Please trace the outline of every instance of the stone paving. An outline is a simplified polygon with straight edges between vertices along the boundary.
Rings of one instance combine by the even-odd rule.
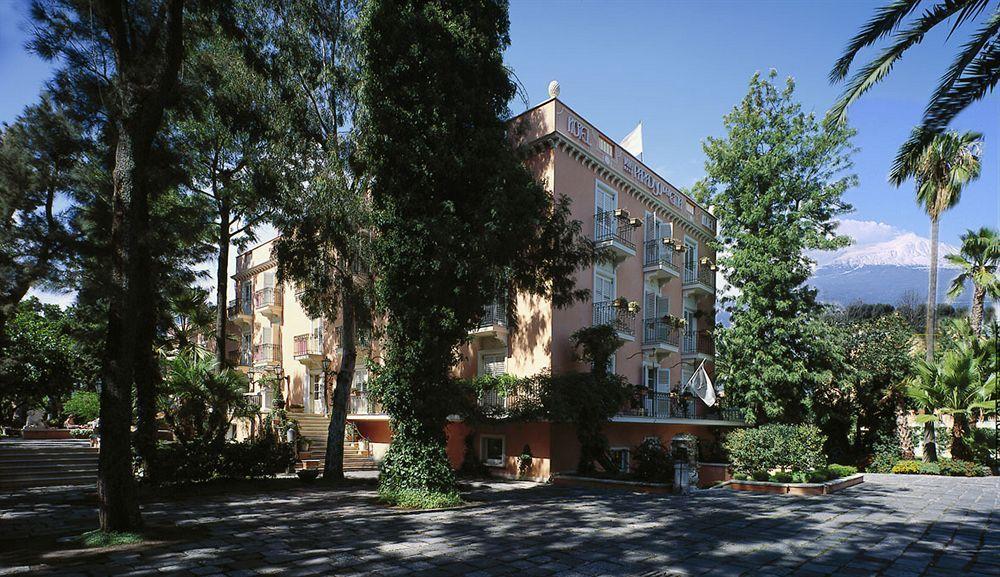
[[[373,505],[374,492],[366,487],[337,490],[301,485],[146,502],[143,507],[146,522],[156,527],[175,526],[173,537],[103,552],[80,552],[41,534],[59,528],[66,535],[94,526],[93,498],[68,491],[34,491],[0,497],[0,574],[63,575],[408,575],[527,576],[540,575],[767,575],[1000,576],[1000,478],[964,479],[921,476],[868,475],[864,484],[827,497],[795,497],[712,490],[685,497],[567,489],[526,484],[479,485],[467,495],[475,505],[451,511],[404,513]],[[29,527],[35,527],[35,537],[24,539]]]

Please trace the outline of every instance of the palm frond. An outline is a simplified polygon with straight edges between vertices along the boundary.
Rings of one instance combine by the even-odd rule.
[[[969,65],[964,71],[963,76],[959,79],[941,96],[929,102],[923,121],[923,126],[932,131],[940,131],[945,127],[963,110],[970,104],[980,99],[993,90],[1000,79],[1000,38],[995,38]]]
[[[862,29],[852,38],[843,54],[838,60],[829,74],[829,80],[833,83],[839,82],[846,77],[855,58],[860,50],[873,44],[882,38],[892,33],[899,25],[919,4],[921,0],[896,0],[885,6],[877,9],[874,17],[866,23]]]
[[[922,41],[926,33],[963,8],[973,0],[964,1],[945,1],[927,10],[915,21],[910,26],[894,35],[894,43],[852,77],[844,91],[829,113],[830,119],[837,122],[846,121],[846,110],[863,95],[886,76],[907,50]]]
[[[977,0],[965,6],[959,14],[949,32],[948,38],[964,23],[977,17],[988,5],[991,0]]]
[[[955,60],[941,79],[938,86],[929,101],[934,102],[944,97],[959,80],[963,75],[966,69],[997,34],[1000,29],[1000,9],[997,9],[991,16],[969,42],[964,45]]]

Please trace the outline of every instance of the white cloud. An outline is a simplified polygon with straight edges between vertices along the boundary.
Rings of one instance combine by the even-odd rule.
[[[907,232],[887,223],[868,220],[841,219],[837,231],[840,234],[849,236],[854,239],[856,245],[861,245],[872,244],[887,241]]]

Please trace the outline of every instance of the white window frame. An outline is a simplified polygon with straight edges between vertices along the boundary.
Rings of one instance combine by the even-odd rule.
[[[485,356],[502,355],[503,359],[504,367],[502,374],[507,374],[507,359],[510,357],[506,348],[499,348],[497,349],[486,349],[478,351],[477,357],[478,359],[477,375],[482,376],[486,375],[486,370]]]
[[[697,240],[685,234],[683,242],[687,249],[684,254],[685,258],[684,268],[687,269],[687,263],[688,255],[693,253],[693,257],[692,261],[694,266],[693,270],[695,274],[695,279],[697,277],[699,266],[699,253]]]
[[[619,199],[618,195],[618,191],[614,188],[600,181],[595,179],[595,214],[599,212],[612,211],[618,208],[618,203]],[[605,195],[610,195],[612,202],[610,209],[601,202],[605,197]]]
[[[593,289],[595,297],[598,295],[598,279],[600,278],[607,281],[610,281],[611,290],[611,294],[608,301],[614,300],[617,295],[617,281],[615,271],[607,266],[601,265],[595,267],[593,283]],[[594,301],[597,302],[608,302],[606,301]]]
[[[613,142],[606,138],[602,136],[598,135],[598,147],[601,152],[605,154],[612,159],[615,157],[615,146]]]
[[[489,434],[480,434],[480,439],[479,444],[481,461],[485,466],[492,467],[505,467],[506,451],[506,446],[505,435]],[[487,454],[486,447],[484,442],[489,439],[496,439],[500,440],[501,446],[501,456],[499,460],[487,458]]]

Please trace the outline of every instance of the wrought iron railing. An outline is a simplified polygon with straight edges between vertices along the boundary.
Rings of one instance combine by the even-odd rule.
[[[595,229],[594,238],[595,242],[612,241],[616,241],[629,248],[635,251],[635,245],[632,239],[633,229],[626,218],[616,215],[614,211],[603,211],[595,214]]]
[[[635,336],[635,321],[636,313],[625,307],[617,306],[615,301],[603,301],[593,303],[593,325],[609,325],[615,328],[617,332],[626,334],[631,336]]]
[[[281,359],[281,348],[280,344],[275,344],[265,343],[255,345],[253,352],[253,359],[255,363],[280,363]]]
[[[248,315],[253,315],[253,308],[251,299],[247,298],[240,298],[238,299],[232,299],[228,301],[227,312],[227,317],[232,318],[239,314]]]
[[[619,412],[619,416],[635,416],[659,419],[674,418],[704,420],[720,420],[736,422],[743,422],[743,410],[739,407],[722,407],[718,405],[711,407],[701,405],[701,411],[697,411],[700,401],[694,397],[685,397],[674,393],[646,391],[637,394],[626,408]]]
[[[538,401],[540,396],[539,388],[521,385],[514,390],[502,392],[497,390],[489,390],[481,392],[477,400],[478,405],[488,417],[503,418],[518,410],[531,410]]]
[[[660,265],[677,271],[677,267],[674,261],[675,252],[672,246],[665,246],[660,238],[653,240],[649,240],[644,242],[644,266],[653,266]]]
[[[503,326],[507,325],[506,305],[498,300],[495,300],[483,306],[483,313],[478,323],[478,328],[485,328],[497,325]]]
[[[256,308],[259,308],[281,304],[282,296],[283,292],[280,286],[278,287],[268,287],[258,290],[254,294],[254,304]]]
[[[677,348],[679,345],[679,330],[662,319],[645,319],[643,322],[643,344],[665,344]]]
[[[702,266],[692,269],[685,266],[684,273],[684,284],[697,282],[711,287],[715,287],[715,272],[708,266]]]
[[[698,331],[690,330],[684,333],[682,353],[687,354],[697,354],[714,355],[714,339],[711,331],[702,330]]]
[[[352,391],[349,402],[349,410],[350,414],[361,415],[380,415],[384,414],[384,408],[367,392]]]
[[[297,335],[293,339],[293,353],[295,357],[311,355],[319,355],[323,354],[322,339],[316,335],[310,334]]]

